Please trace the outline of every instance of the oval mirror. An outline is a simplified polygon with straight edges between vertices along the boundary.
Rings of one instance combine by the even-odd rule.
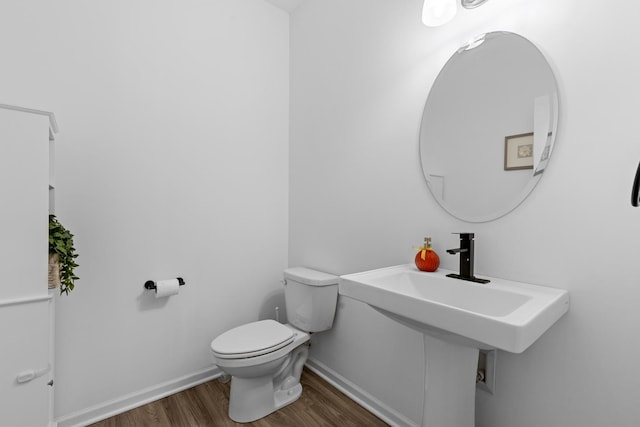
[[[471,222],[485,222],[501,217],[516,208],[530,193],[544,172],[553,149],[558,119],[558,94],[556,80],[548,63],[540,51],[524,37],[508,32],[492,32],[478,37],[454,53],[436,78],[426,101],[421,125],[419,146],[422,167],[429,189],[442,207],[456,218]]]

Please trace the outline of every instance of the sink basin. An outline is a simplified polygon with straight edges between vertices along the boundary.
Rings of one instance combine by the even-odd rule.
[[[473,346],[480,348],[495,348],[515,353],[521,353],[531,345],[567,311],[569,306],[569,293],[564,290],[493,278],[487,285],[446,277],[451,271],[440,269],[436,272],[430,273],[420,271],[412,264],[408,264],[341,276],[339,283],[340,294],[363,302],[408,325],[440,336],[449,334],[453,337],[463,337]]]

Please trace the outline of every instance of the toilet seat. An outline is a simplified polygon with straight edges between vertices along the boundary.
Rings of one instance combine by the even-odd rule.
[[[269,319],[250,323],[229,330],[212,341],[211,348],[216,358],[224,359],[241,359],[259,356],[276,351],[290,344],[294,339],[294,333],[290,328],[273,320]]]

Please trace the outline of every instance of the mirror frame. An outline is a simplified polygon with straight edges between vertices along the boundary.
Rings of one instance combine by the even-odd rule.
[[[557,80],[549,62],[545,56],[536,45],[526,38],[516,33],[505,31],[493,31],[475,37],[468,43],[457,49],[442,67],[431,86],[423,110],[418,139],[420,164],[426,182],[430,192],[439,205],[448,213],[458,219],[472,223],[479,223],[492,221],[501,218],[516,209],[528,196],[533,190],[539,181],[555,148],[559,115],[558,85]],[[463,51],[478,46],[487,38],[500,36],[502,35],[515,36],[527,42],[547,65],[551,76],[553,92],[550,100],[553,108],[550,125],[551,131],[548,143],[549,151],[548,157],[539,163],[545,163],[538,167],[522,189],[513,199],[508,201],[505,205],[497,208],[485,214],[478,215],[466,214],[458,209],[448,206],[436,192],[435,185],[431,179],[423,158],[426,142],[423,141],[422,135],[426,120],[425,115],[429,101],[429,97],[432,93],[434,87],[452,61]]]

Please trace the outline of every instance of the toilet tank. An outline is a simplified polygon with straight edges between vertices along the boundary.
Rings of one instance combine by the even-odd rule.
[[[295,267],[284,270],[285,288],[285,299],[288,322],[302,331],[311,332],[318,332],[330,329],[334,319],[338,295],[338,276],[333,275],[303,267]]]

